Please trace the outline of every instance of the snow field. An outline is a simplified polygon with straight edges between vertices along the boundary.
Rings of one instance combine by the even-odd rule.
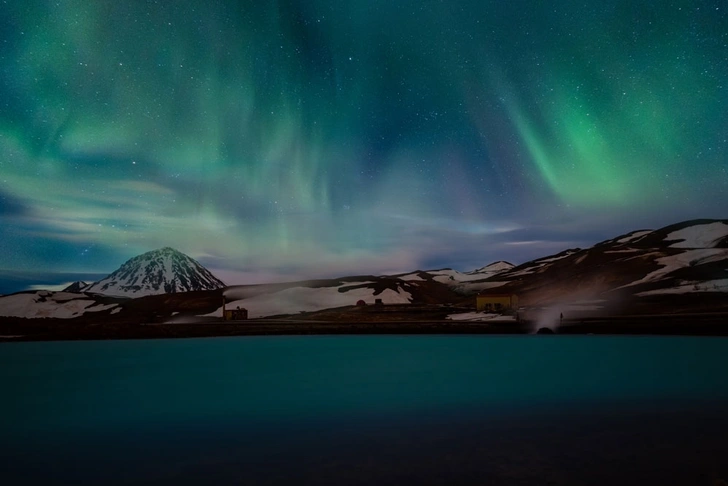
[[[73,294],[61,292],[53,293],[46,291],[41,291],[34,293],[25,293],[6,296],[0,298],[0,316],[28,318],[60,318],[65,319],[77,317],[87,312],[97,312],[114,308],[118,304],[98,305],[92,299],[78,298],[79,294]]]
[[[239,306],[248,310],[249,318],[256,318],[282,314],[294,314],[302,312],[312,312],[331,308],[355,305],[359,299],[371,305],[375,303],[375,299],[382,299],[383,304],[408,304],[411,300],[411,294],[398,287],[398,291],[387,289],[375,296],[373,288],[359,288],[339,293],[340,288],[361,284],[357,282],[349,282],[336,287],[313,288],[307,287],[292,287],[277,292],[260,294],[245,299],[235,300],[226,304],[226,308],[233,309]],[[205,316],[222,317],[222,306],[214,312]]]
[[[728,235],[728,225],[721,222],[716,222],[707,224],[691,226],[668,234],[665,241],[684,240],[670,245],[673,248],[710,248],[720,239]]]

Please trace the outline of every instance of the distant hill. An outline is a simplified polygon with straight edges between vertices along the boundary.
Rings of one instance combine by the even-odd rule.
[[[672,297],[706,294],[725,294],[728,290],[728,220],[692,220],[668,226],[662,229],[634,231],[597,244],[587,249],[571,249],[522,264],[480,282],[500,292],[518,293],[524,304],[539,305],[566,299],[602,299],[606,301],[616,301],[626,299],[646,299],[657,296]],[[465,289],[474,292],[480,290],[476,285],[468,289],[466,283]]]
[[[86,282],[82,281],[76,281],[66,287],[62,290],[63,292],[80,293],[84,291],[84,289],[88,288],[90,284]]]
[[[498,261],[477,269],[470,272],[464,272],[468,275],[482,277],[480,278],[485,278],[510,270],[516,266],[508,262],[502,261]]]
[[[513,264],[502,261],[497,261],[475,270],[467,272],[462,272],[448,268],[423,271],[419,270],[405,274],[400,274],[392,276],[409,282],[426,281],[433,281],[445,284],[456,289],[462,287],[462,284],[467,282],[473,285],[514,268]]]

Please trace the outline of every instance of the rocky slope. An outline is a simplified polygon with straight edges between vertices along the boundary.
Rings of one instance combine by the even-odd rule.
[[[484,280],[494,291],[518,293],[525,305],[538,305],[565,300],[594,299],[609,301],[643,299],[656,296],[683,296],[691,294],[725,294],[728,290],[728,220],[692,220],[656,230],[634,231],[600,243],[588,249],[570,249],[557,254],[528,262]],[[482,289],[473,287],[467,290],[474,292]]]

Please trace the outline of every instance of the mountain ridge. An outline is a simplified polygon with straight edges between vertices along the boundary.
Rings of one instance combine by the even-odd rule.
[[[443,269],[377,276],[367,275],[271,284],[227,286],[194,260],[169,247],[142,254],[129,260],[113,273],[87,287],[77,281],[79,292],[70,292],[72,286],[60,293],[49,291],[24,292],[0,298],[0,316],[43,317],[120,314],[122,318],[136,307],[190,313],[193,307],[202,311],[194,316],[221,317],[220,299],[224,297],[230,305],[249,307],[251,317],[294,314],[356,304],[361,299],[367,304],[411,304],[436,307],[454,305],[466,308],[473,305],[475,294],[486,292],[518,294],[521,305],[530,308],[572,304],[593,306],[610,315],[627,311],[636,313],[695,312],[728,309],[728,220],[691,220],[655,230],[636,230],[598,243],[586,249],[572,248],[518,265],[497,261],[470,272]],[[199,289],[204,295],[174,295]],[[201,308],[191,302],[205,302]]]
[[[574,297],[611,299],[640,298],[706,292],[728,292],[728,220],[697,219],[674,224],[655,230],[637,230],[598,243],[587,249],[572,249],[524,263],[484,281],[503,292],[518,293],[527,304],[536,305]]]

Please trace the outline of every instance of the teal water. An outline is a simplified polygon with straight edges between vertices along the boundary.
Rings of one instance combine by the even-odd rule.
[[[665,484],[710,484],[715,478],[728,476],[728,339],[699,337],[494,336],[301,336],[132,341],[14,343],[0,344],[0,382],[4,390],[0,406],[0,484],[200,484],[643,484],[662,479]]]

